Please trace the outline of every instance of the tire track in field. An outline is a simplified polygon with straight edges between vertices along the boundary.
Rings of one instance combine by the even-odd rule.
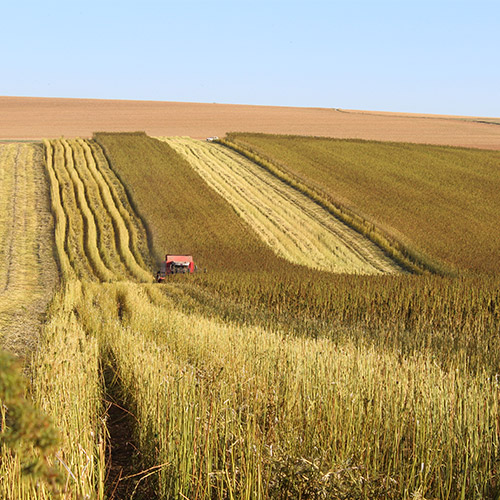
[[[208,184],[231,204],[238,214],[252,226],[263,240],[278,254],[293,262],[314,268],[343,273],[372,274],[401,272],[400,268],[377,247],[361,235],[344,224],[304,195],[298,192],[251,161],[222,146],[188,138],[164,138],[171,146],[186,157],[193,167]]]
[[[56,241],[63,275],[70,280],[74,275],[84,280],[111,281],[131,280],[144,281],[152,281],[152,275],[146,270],[143,258],[138,259],[133,252],[129,226],[136,216],[126,211],[118,198],[113,196],[108,173],[103,174],[102,161],[96,161],[90,141],[61,139],[46,141],[47,163],[51,184],[53,211],[56,215]],[[140,221],[135,221],[136,225],[140,226]]]

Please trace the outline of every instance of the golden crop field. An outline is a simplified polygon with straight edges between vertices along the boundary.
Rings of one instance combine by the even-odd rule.
[[[166,138],[165,141],[181,154],[186,157],[192,166],[211,187],[231,204],[236,211],[277,254],[292,262],[309,267],[340,273],[365,274],[390,273],[401,272],[400,268],[377,247],[358,233],[354,231],[303,195],[244,157],[218,145],[186,138]]]
[[[271,163],[287,178],[291,177],[307,191],[326,201],[342,207],[366,225],[373,225],[392,240],[403,244],[407,251],[425,263],[431,262],[447,271],[499,274],[500,234],[497,230],[500,199],[497,194],[500,190],[500,153],[493,151],[401,143],[384,143],[369,141],[254,134],[229,134],[228,139]]]
[[[53,227],[50,212],[48,186],[41,159],[43,152],[40,144],[11,143],[0,145],[0,347],[22,356],[35,347],[37,339],[37,332],[50,296],[50,291],[57,284],[57,271],[53,254],[52,233]]]
[[[51,305],[31,371],[33,400],[51,419],[60,436],[51,453],[44,453],[36,440],[21,453],[0,439],[0,497],[21,499],[143,498],[236,499],[330,498],[401,499],[497,498],[499,492],[498,451],[500,445],[498,367],[500,360],[500,289],[497,277],[464,276],[457,279],[426,274],[364,275],[337,274],[295,264],[276,254],[235,208],[200,175],[206,160],[194,167],[166,143],[141,134],[100,134],[93,140],[46,140],[45,157],[55,224],[55,243],[63,282]],[[207,272],[172,277],[166,285],[150,284],[157,262],[165,252],[190,252]],[[256,196],[225,163],[209,167],[226,174],[247,197]],[[0,438],[11,436],[8,402],[2,405]],[[30,464],[32,457],[41,459],[38,475]]]

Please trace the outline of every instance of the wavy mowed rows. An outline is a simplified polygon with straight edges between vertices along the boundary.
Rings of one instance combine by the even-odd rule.
[[[186,157],[192,166],[209,185],[229,202],[237,212],[277,254],[294,263],[332,272],[363,274],[396,273],[402,270],[375,245],[334,217],[307,197],[287,185],[251,161],[222,146],[188,138],[162,138],[178,152]]]
[[[12,143],[0,145],[0,346],[19,355],[24,355],[35,343],[39,327],[52,290],[57,280],[57,270],[53,254],[52,237],[53,222],[50,212],[48,187],[43,167],[41,145],[35,144]]]
[[[94,141],[57,139],[45,142],[48,168],[52,188],[51,193],[53,211],[56,215],[56,243],[62,273],[65,279],[77,278],[83,280],[110,282],[123,280],[152,281],[152,276],[148,270],[148,255],[145,232],[140,221],[134,214],[122,185],[111,170],[103,153]]]

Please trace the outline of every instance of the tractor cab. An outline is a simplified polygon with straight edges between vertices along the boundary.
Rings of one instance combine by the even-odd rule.
[[[190,274],[194,272],[196,267],[194,263],[192,255],[171,255],[167,254],[164,261],[162,262],[156,278],[157,282],[163,282],[167,275],[176,274]]]

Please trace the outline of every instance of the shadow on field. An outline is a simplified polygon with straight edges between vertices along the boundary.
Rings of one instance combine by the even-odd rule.
[[[108,500],[126,500],[130,499],[139,500],[153,499],[157,498],[157,475],[151,470],[144,470],[140,452],[136,444],[134,433],[136,418],[127,408],[123,396],[121,383],[112,364],[108,364],[104,368],[104,378],[106,390],[108,440],[106,461],[107,465],[107,475],[105,483],[105,495]]]

